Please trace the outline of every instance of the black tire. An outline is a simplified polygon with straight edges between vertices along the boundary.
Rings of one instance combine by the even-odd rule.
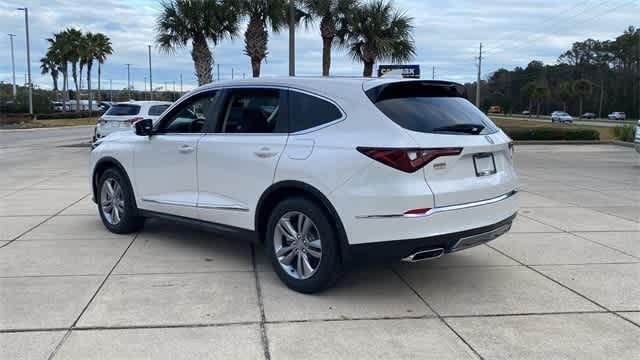
[[[126,234],[133,233],[139,230],[144,226],[145,218],[139,215],[132,188],[126,176],[118,168],[110,168],[103,172],[97,185],[96,196],[98,207],[98,211],[103,223],[108,230],[114,233],[121,234]],[[103,206],[103,187],[106,181],[115,181],[122,191],[121,195],[124,203],[121,207],[123,210],[123,215],[119,216],[117,223],[110,214],[105,213],[105,209]]]
[[[274,208],[269,217],[265,237],[266,251],[274,270],[283,283],[290,288],[298,292],[310,294],[324,290],[333,286],[341,276],[343,272],[339,250],[338,235],[333,225],[334,221],[328,213],[314,202],[303,197],[292,197],[282,201]],[[305,279],[297,278],[285,270],[277,257],[274,242],[276,227],[280,219],[288,213],[301,213],[310,219],[313,223],[321,240],[321,256],[314,274]]]

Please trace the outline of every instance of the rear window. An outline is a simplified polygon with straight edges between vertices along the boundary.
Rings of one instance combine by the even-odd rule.
[[[399,82],[379,86],[366,91],[367,95],[380,111],[397,124],[406,129],[418,132],[429,133],[462,134],[489,134],[497,131],[495,125],[478,109],[466,99],[466,92],[463,86],[458,84],[423,82],[417,81],[413,82]]]
[[[138,114],[140,110],[140,106],[139,105],[127,104],[118,104],[113,106],[109,109],[105,115],[118,116],[127,116],[136,115]]]
[[[149,108],[148,115],[153,116],[158,116],[162,114],[170,105],[154,105]]]

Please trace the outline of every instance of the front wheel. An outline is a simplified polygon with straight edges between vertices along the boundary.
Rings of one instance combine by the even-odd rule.
[[[97,198],[99,213],[105,227],[112,232],[120,234],[126,234],[135,232],[142,228],[144,224],[144,218],[139,216],[132,189],[124,174],[117,169],[112,168],[105,171],[100,178],[98,185]]]
[[[266,239],[266,249],[272,263],[274,270],[278,276],[289,288],[302,293],[314,293],[330,287],[337,281],[342,273],[342,268],[338,248],[338,238],[330,218],[324,210],[313,202],[305,198],[297,197],[284,200],[275,207],[268,221]]]

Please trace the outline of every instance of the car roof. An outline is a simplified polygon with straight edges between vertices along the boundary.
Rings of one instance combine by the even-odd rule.
[[[374,78],[352,77],[276,77],[272,78],[257,78],[237,80],[228,80],[211,83],[192,90],[192,92],[197,92],[208,89],[212,89],[224,87],[243,86],[278,86],[289,87],[326,95],[329,97],[339,96],[357,91],[367,90],[380,85],[398,82],[418,81],[427,82],[457,84],[450,82],[436,81],[420,79],[394,78]]]

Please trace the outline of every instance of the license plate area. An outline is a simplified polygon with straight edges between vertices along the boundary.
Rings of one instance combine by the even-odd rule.
[[[477,177],[488,176],[492,175],[497,173],[495,162],[494,153],[479,153],[473,155],[473,159],[475,172]]]

